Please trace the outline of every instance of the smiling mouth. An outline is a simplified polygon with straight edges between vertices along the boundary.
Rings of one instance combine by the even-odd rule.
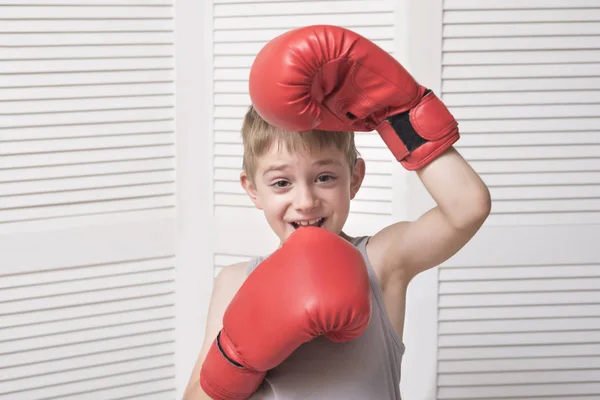
[[[317,218],[319,219],[305,220],[301,221],[291,222],[291,225],[295,228],[293,229],[297,229],[301,227],[306,227],[310,226],[315,227],[320,227],[324,224],[325,218]]]

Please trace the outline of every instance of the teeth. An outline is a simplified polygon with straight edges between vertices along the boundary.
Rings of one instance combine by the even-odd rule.
[[[295,224],[298,226],[312,226],[316,225],[323,220],[323,218],[319,218],[317,219],[307,220],[297,221],[293,224]]]

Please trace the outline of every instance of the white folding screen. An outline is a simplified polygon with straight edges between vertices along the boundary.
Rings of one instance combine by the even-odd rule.
[[[216,234],[215,241],[215,274],[225,265],[245,260],[252,256],[272,251],[276,242],[274,236],[239,184],[239,175],[242,163],[242,146],[240,132],[243,117],[250,103],[248,92],[248,73],[254,57],[267,41],[292,28],[321,23],[344,26],[365,35],[390,53],[394,53],[395,39],[394,2],[389,0],[377,1],[237,1],[215,0],[213,25],[214,55],[213,59],[214,145],[214,210]],[[393,210],[392,174],[394,166],[391,155],[378,135],[371,133],[358,133],[356,140],[359,150],[367,163],[367,175],[361,190],[352,204],[348,227],[350,234],[370,234],[390,223]]]
[[[462,138],[457,147],[490,187],[493,202],[491,215],[481,232],[467,248],[439,269],[437,395],[438,399],[527,399],[532,398],[588,399],[600,397],[597,338],[600,329],[598,299],[600,253],[594,243],[600,235],[600,136],[598,130],[600,119],[600,53],[598,49],[600,4],[594,1],[531,0],[527,1],[498,1],[444,0],[443,5],[441,86],[442,98],[460,122]]]
[[[0,255],[0,397],[14,399],[67,399],[174,398],[174,247],[175,165],[173,23],[173,2],[124,0],[105,3],[86,1],[25,1],[0,1]]]

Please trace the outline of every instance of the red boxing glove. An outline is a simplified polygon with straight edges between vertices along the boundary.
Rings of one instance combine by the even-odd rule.
[[[359,251],[344,239],[323,229],[314,227],[303,227],[294,232],[279,249],[266,259],[250,274],[229,305],[223,317],[223,327],[209,351],[200,373],[200,382],[204,391],[215,400],[247,399],[256,391],[268,370],[277,366],[301,345],[323,334],[332,341],[343,342],[357,338],[364,332],[370,319],[371,307],[370,285],[366,265]]]
[[[447,108],[433,92],[420,85],[393,57],[372,42],[352,31],[337,26],[317,25],[290,30],[266,44],[256,57],[250,72],[249,89],[251,100],[256,110],[266,121],[275,126],[292,131],[305,131],[313,129],[348,131],[377,131],[398,161],[408,170],[415,170],[424,167],[459,139],[458,124]]]

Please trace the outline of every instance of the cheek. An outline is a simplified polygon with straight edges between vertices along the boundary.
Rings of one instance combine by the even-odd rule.
[[[285,196],[280,195],[276,195],[271,193],[264,197],[265,211],[270,215],[278,215],[284,213],[286,209],[286,203]]]

